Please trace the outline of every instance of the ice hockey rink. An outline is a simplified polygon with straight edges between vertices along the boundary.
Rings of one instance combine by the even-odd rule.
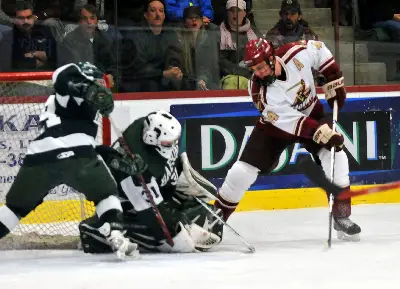
[[[206,288],[231,289],[236,288],[307,289],[316,288],[321,289],[340,288],[363,289],[400,289],[400,204],[353,206],[353,218],[363,229],[361,242],[345,242],[334,239],[330,250],[324,252],[324,243],[327,237],[328,208],[323,208],[235,213],[229,222],[250,242],[257,248],[255,254],[249,254],[238,238],[225,229],[225,239],[213,252],[186,254],[143,254],[139,260],[120,262],[109,256],[89,256],[77,251],[0,251],[0,289],[7,289],[65,289],[87,289],[182,288],[189,289]]]

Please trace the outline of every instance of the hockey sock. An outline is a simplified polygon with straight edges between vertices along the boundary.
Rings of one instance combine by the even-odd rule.
[[[4,237],[16,227],[19,223],[19,219],[15,213],[6,205],[5,205],[1,207],[0,208],[0,239]]]
[[[351,214],[351,199],[339,200],[335,198],[333,205],[332,211],[333,217],[349,217]],[[345,188],[343,189],[346,190],[350,189],[350,187],[349,187]]]
[[[227,221],[231,214],[235,211],[238,204],[239,203],[235,203],[227,201],[220,195],[218,193],[218,198],[215,203],[215,207],[218,209],[221,209],[222,213],[223,213],[222,218],[225,222]]]
[[[110,223],[112,231],[114,229],[121,230],[123,229],[123,212],[121,204],[119,200],[116,196],[109,196],[108,198],[104,199],[97,204],[96,207],[96,212],[100,220],[100,221]]]
[[[221,209],[223,213],[223,217],[225,221],[228,219],[231,214],[235,211],[236,207],[242,198],[246,190],[256,181],[259,171],[259,169],[251,165],[241,161],[237,161],[228,172],[225,180],[219,191],[217,200],[215,204],[216,207]]]

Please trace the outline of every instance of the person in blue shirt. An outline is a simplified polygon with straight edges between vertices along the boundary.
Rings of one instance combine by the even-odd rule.
[[[214,12],[211,4],[211,0],[190,0],[192,1],[186,0],[165,0],[166,10],[166,14],[168,21],[176,22],[177,21],[183,21],[183,12],[186,7],[193,6],[199,6],[203,15],[203,23],[206,25],[211,22],[214,18]]]

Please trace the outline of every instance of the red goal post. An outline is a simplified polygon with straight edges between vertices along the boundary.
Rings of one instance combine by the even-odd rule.
[[[0,207],[4,204],[5,196],[14,180],[22,163],[29,142],[39,134],[38,127],[38,122],[48,96],[54,93],[52,85],[52,71],[44,72],[12,72],[0,73]],[[11,249],[76,248],[78,241],[78,222],[94,214],[94,205],[86,200],[82,194],[65,185],[60,185],[49,193],[42,204],[34,211],[22,220],[20,225],[5,239],[0,240],[0,249]],[[102,119],[96,140],[100,144],[110,145],[110,127],[107,119]]]

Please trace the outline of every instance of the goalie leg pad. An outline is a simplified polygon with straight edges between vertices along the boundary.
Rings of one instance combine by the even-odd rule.
[[[200,250],[202,251],[211,249],[213,247],[221,242],[221,238],[215,234],[206,230],[198,225],[193,223],[188,229],[190,235],[195,243],[195,248]]]
[[[99,230],[101,223],[97,217],[92,217],[80,223],[79,226],[81,245],[82,248],[85,253],[111,253],[113,252],[109,243],[106,238]]]
[[[172,248],[169,244],[165,243],[160,246],[158,246],[159,251],[165,253],[190,253],[195,252],[195,243],[188,231],[183,225],[181,222],[179,222],[180,230],[178,234],[174,237],[173,236],[174,245]]]
[[[15,213],[6,205],[3,205],[0,209],[0,238],[4,237],[16,227],[19,223],[19,219]]]

